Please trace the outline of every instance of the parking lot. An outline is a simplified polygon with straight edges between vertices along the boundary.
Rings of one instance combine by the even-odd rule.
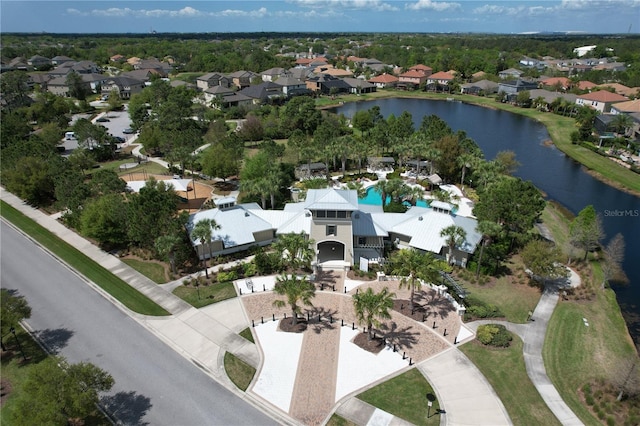
[[[125,142],[116,146],[119,148],[125,146],[135,138],[135,134],[125,134],[123,131],[131,128],[131,121],[125,104],[125,107],[122,111],[104,112],[97,115],[92,121],[92,124],[104,126],[110,135],[123,138]],[[78,141],[75,139],[67,139],[64,136],[60,145],[64,147],[65,151],[63,155],[68,155],[78,147]],[[89,118],[88,114],[77,114],[72,118],[71,125],[73,125],[78,118]],[[94,102],[101,104],[107,104],[102,102]]]

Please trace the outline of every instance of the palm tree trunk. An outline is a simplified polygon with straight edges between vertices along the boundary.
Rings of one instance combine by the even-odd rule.
[[[275,209],[275,193],[271,192],[270,195],[271,208],[274,209]]]
[[[262,193],[261,198],[262,209],[265,210],[266,210],[266,198]]]
[[[292,323],[294,326],[297,325],[297,314],[295,310],[292,310]]]
[[[371,341],[373,338],[372,327],[372,323],[370,322],[368,322],[367,325],[368,336],[368,340]]]

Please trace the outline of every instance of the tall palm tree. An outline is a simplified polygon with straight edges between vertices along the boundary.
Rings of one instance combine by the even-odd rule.
[[[418,200],[424,200],[424,191],[421,187],[417,186],[413,186],[415,187],[409,187],[407,192],[404,195],[404,199],[408,201],[412,206],[416,205]]]
[[[472,167],[476,164],[477,160],[477,156],[470,153],[464,153],[458,157],[457,161],[458,165],[462,168],[461,179],[461,186],[463,186],[467,169]]]
[[[281,252],[282,254],[283,261],[287,263],[292,269],[296,270],[300,268],[310,269],[314,254],[312,247],[313,240],[308,239],[304,232],[296,233],[290,233],[279,236],[278,240],[274,245],[275,250]]]
[[[352,181],[351,181],[347,183],[346,188],[352,190],[356,190],[358,195],[358,198],[365,198],[366,194],[366,190],[362,182]]]
[[[421,252],[414,249],[401,249],[393,254],[390,259],[392,274],[403,277],[400,280],[400,288],[407,287],[411,290],[410,301],[410,306],[413,311],[414,290],[421,286],[421,281],[436,282],[439,276],[440,263],[431,252]]]
[[[370,286],[366,291],[360,292],[353,296],[353,303],[358,322],[367,326],[368,338],[370,341],[373,337],[373,326],[380,327],[380,319],[390,319],[389,309],[393,308],[393,299],[396,295],[390,292],[386,286],[378,293],[374,293]]]
[[[274,287],[274,292],[278,295],[286,297],[287,301],[277,300],[273,301],[273,306],[278,307],[282,307],[287,304],[291,307],[293,325],[297,325],[298,314],[302,313],[299,303],[309,306],[313,306],[311,300],[315,295],[315,288],[313,284],[307,281],[306,277],[300,278],[294,275],[282,275],[276,279],[276,283]]]
[[[203,264],[205,271],[206,277],[209,278],[207,267],[206,258],[204,255],[204,243],[208,244],[209,248],[209,258],[212,258],[212,250],[211,243],[213,236],[213,231],[221,228],[214,219],[202,219],[195,224],[191,234],[191,237],[199,240],[203,248]]]
[[[175,261],[175,249],[178,244],[183,240],[176,235],[169,234],[158,237],[155,241],[155,248],[159,256],[163,257],[167,257],[169,261],[172,273],[176,274]]]
[[[440,235],[441,237],[445,237],[448,247],[448,252],[447,257],[449,262],[451,262],[453,258],[453,251],[456,246],[460,246],[466,239],[466,231],[462,227],[455,225],[451,225],[441,230]]]
[[[629,115],[622,113],[615,115],[610,124],[613,129],[614,129],[616,133],[621,134],[626,136],[629,128],[633,127],[633,119]]]
[[[425,158],[429,161],[430,167],[430,169],[429,174],[432,175],[434,171],[434,163],[438,161],[440,158],[442,154],[440,150],[432,146],[428,146],[425,150],[424,152]]]
[[[494,222],[490,221],[480,221],[477,226],[477,230],[482,234],[480,250],[477,267],[476,274],[476,279],[479,277],[484,249],[488,245],[489,245],[493,238],[497,237],[502,231],[502,227],[498,224]]]

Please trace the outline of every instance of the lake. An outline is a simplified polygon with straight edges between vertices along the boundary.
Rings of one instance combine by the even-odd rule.
[[[603,183],[586,172],[583,167],[553,146],[545,143],[550,137],[544,126],[536,121],[508,112],[452,101],[393,98],[345,104],[332,110],[350,117],[357,111],[378,105],[382,115],[386,117],[392,114],[398,116],[404,111],[411,112],[415,127],[419,126],[424,116],[434,114],[445,120],[454,131],[463,130],[481,147],[487,159],[492,160],[499,151],[510,150],[516,152],[516,158],[521,164],[515,175],[525,180],[529,180],[546,193],[549,199],[560,203],[575,214],[591,203],[601,216],[606,235],[605,244],[619,232],[624,236],[626,247],[623,267],[629,279],[630,284],[613,286],[631,335],[636,343],[640,343],[640,199]]]

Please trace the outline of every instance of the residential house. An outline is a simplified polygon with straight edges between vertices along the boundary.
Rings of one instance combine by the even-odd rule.
[[[291,68],[287,71],[290,77],[296,78],[303,82],[304,82],[309,78],[315,76],[312,69],[308,68]]]
[[[11,70],[21,70],[25,71],[34,69],[27,62],[27,60],[23,57],[17,57],[13,59],[8,63],[7,68]]]
[[[132,58],[128,58],[126,62],[130,65],[134,67],[134,68],[139,64],[142,59],[138,57],[130,57]]]
[[[428,75],[421,71],[416,69],[412,69],[400,74],[398,77],[397,87],[406,88],[412,88],[414,89],[426,83]]]
[[[414,70],[418,71],[422,73],[428,77],[429,76],[433,73],[433,69],[430,67],[423,64],[418,64],[413,66],[412,66],[408,69],[410,70]]]
[[[447,86],[453,81],[455,77],[452,73],[448,72],[438,72],[431,75],[427,78],[426,82],[428,86],[433,86],[435,89],[439,86]]]
[[[317,67],[313,69],[314,74],[318,74],[329,75],[335,77],[353,77],[353,72],[343,69],[339,68],[335,68],[332,64],[325,64]]]
[[[500,79],[520,79],[524,72],[520,70],[514,68],[510,68],[499,72],[498,75]]]
[[[50,59],[40,55],[34,55],[27,60],[27,64],[37,69],[42,67],[49,66],[51,65],[51,61]]]
[[[227,77],[231,80],[233,84],[241,89],[250,86],[253,79],[259,76],[255,72],[241,70],[227,75]]]
[[[566,91],[570,89],[572,84],[571,80],[565,77],[550,77],[552,78],[547,78],[540,81],[540,85],[544,88],[549,89],[553,89],[557,91]]]
[[[222,106],[224,97],[231,95],[235,92],[233,89],[220,85],[217,85],[208,88],[203,91],[204,100],[207,105],[213,105],[214,108],[219,108]]]
[[[30,89],[31,89],[36,85],[40,86],[41,90],[47,91],[47,83],[53,78],[49,74],[43,73],[34,72],[28,74],[29,76],[27,83]]]
[[[283,96],[282,86],[271,81],[267,81],[260,84],[250,86],[240,90],[238,93],[253,99],[253,104],[259,105],[278,98],[282,98]]]
[[[519,64],[522,66],[530,68],[544,68],[545,65],[540,61],[536,59],[525,56],[521,60],[520,58]]]
[[[117,54],[110,57],[110,61],[113,62],[120,63],[125,61],[126,59],[126,57],[120,54]]]
[[[603,63],[596,65],[592,68],[594,71],[599,70],[611,71],[622,72],[626,70],[627,68],[625,63],[619,62],[613,62],[609,63]]]
[[[479,71],[475,73],[474,73],[471,75],[472,81],[477,81],[481,80],[486,79],[487,75],[487,73],[483,71]]]
[[[531,100],[542,99],[544,103],[548,105],[555,101],[555,100],[559,98],[564,100],[572,104],[576,102],[577,95],[570,93],[566,93],[551,91],[544,89],[533,89],[529,91]]]
[[[323,94],[328,94],[349,93],[351,88],[344,80],[331,76],[332,75],[321,74],[307,80],[306,84],[308,89],[314,92],[319,92]]]
[[[173,70],[173,66],[167,62],[162,62],[155,58],[151,58],[147,59],[141,60],[134,65],[134,69],[139,70],[154,70],[159,73],[163,77],[167,77]]]
[[[637,94],[639,88],[631,88],[621,84],[617,83],[608,83],[606,84],[598,85],[598,89],[612,89],[618,94],[628,97]]]
[[[312,249],[317,256],[312,263],[316,269],[349,269],[362,258],[376,260],[384,257],[384,247],[395,243],[401,248],[432,252],[439,257],[448,258],[451,262],[464,266],[480,242],[481,234],[476,230],[477,222],[475,218],[452,214],[452,204],[434,201],[431,208],[413,207],[405,213],[384,213],[381,206],[365,206],[358,203],[357,191],[341,189],[308,189],[305,201],[288,203],[283,210],[263,210],[255,203],[237,205],[232,197],[217,200],[215,209],[197,212],[190,216],[186,227],[190,234],[201,219],[214,219],[221,227],[214,231],[212,242],[202,245],[200,241],[192,239],[192,243],[201,259],[246,250],[253,246],[263,246],[271,243],[280,235],[303,232],[313,243]],[[452,225],[461,226],[466,232],[465,240],[450,253],[445,238],[440,235],[441,230]]]
[[[54,57],[51,59],[51,64],[55,66],[61,65],[62,64],[66,62],[76,62],[71,58],[63,55],[59,55]]]
[[[142,81],[146,83],[150,83],[153,76],[162,77],[161,73],[154,69],[137,69],[139,70],[134,70],[121,73],[119,76],[132,78],[138,80]]]
[[[537,82],[519,79],[514,81],[508,81],[500,82],[498,86],[498,92],[503,92],[509,94],[516,94],[522,91],[533,90],[538,88]]]
[[[67,76],[58,76],[50,79],[47,83],[47,91],[56,95],[66,97],[70,96],[70,89],[67,83]],[[91,91],[92,89],[89,82],[83,79],[83,83],[86,85],[86,91]]]
[[[345,78],[342,80],[350,86],[350,93],[357,94],[367,93],[371,93],[376,91],[376,86],[373,84],[365,80],[356,78]]]
[[[369,82],[373,84],[378,88],[395,87],[399,80],[399,78],[395,76],[390,74],[385,73],[380,75],[379,75],[369,79]]]
[[[245,95],[241,93],[233,93],[228,95],[227,95],[222,98],[222,102],[223,106],[228,107],[249,107],[254,103],[254,99]]]
[[[461,85],[461,94],[484,95],[497,93],[498,89],[498,83],[488,80],[481,80],[476,82],[470,83],[466,83]]]
[[[221,86],[225,88],[230,88],[233,84],[232,79],[220,73],[215,72],[211,72],[201,76],[196,79],[196,85],[199,90],[205,91],[210,88],[217,86]]]
[[[587,90],[591,90],[597,87],[597,85],[596,84],[589,81],[588,81],[583,80],[578,82],[577,87],[579,90],[583,91]]]
[[[128,77],[123,77],[120,76],[116,77],[111,77],[102,84],[102,94],[108,94],[115,90],[117,92],[121,99],[130,99],[132,95],[141,92],[145,88],[145,84],[143,81]]]
[[[604,90],[603,90],[593,92],[577,96],[576,104],[590,107],[602,113],[606,113],[610,111],[612,104],[629,100],[621,95]]]
[[[629,101],[616,103],[611,106],[611,115],[625,114],[632,118],[633,124],[630,130],[630,136],[636,140],[640,140],[640,99],[636,99]]]
[[[273,82],[279,78],[288,75],[288,73],[284,68],[276,67],[275,68],[271,68],[260,73],[261,79],[265,82],[270,81],[268,82]]]
[[[298,78],[291,76],[280,76],[275,82],[275,84],[280,85],[282,89],[282,93],[286,96],[294,96],[302,94],[308,94],[309,92],[305,83]]]
[[[386,68],[390,67],[389,65],[385,64],[378,60],[374,58],[368,58],[370,59],[365,59],[362,63],[363,68],[368,68],[376,72],[381,72]]]

